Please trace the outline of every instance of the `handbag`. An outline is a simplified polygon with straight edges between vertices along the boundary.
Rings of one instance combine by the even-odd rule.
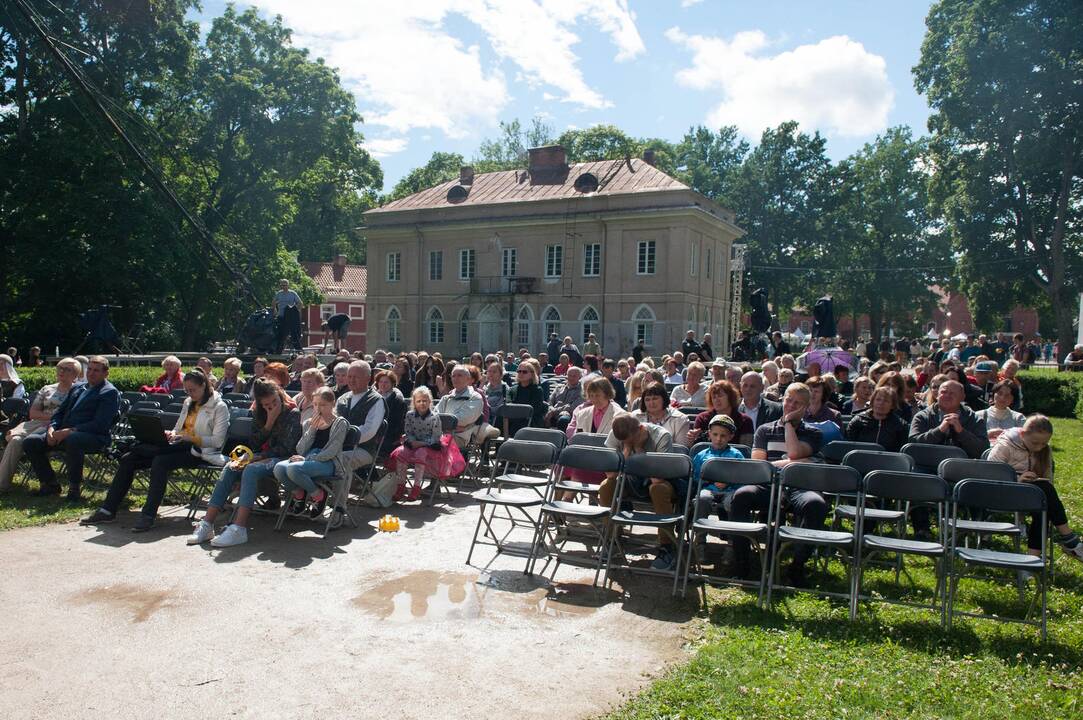
[[[393,502],[393,497],[397,488],[398,478],[395,473],[387,473],[373,483],[369,492],[362,498],[362,502],[371,507],[378,507],[383,508],[390,507]]]

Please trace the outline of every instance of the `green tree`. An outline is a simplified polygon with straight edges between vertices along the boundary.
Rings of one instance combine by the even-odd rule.
[[[429,161],[423,166],[413,170],[396,183],[391,192],[384,201],[393,201],[449,181],[459,177],[461,168],[466,164],[462,155],[457,153],[434,152]]]
[[[749,152],[749,143],[741,138],[734,126],[723,127],[717,133],[701,125],[688,130],[675,149],[675,161],[677,176],[698,192],[713,200],[726,204],[729,200],[728,195],[734,176]]]
[[[942,0],[931,7],[919,63],[914,70],[917,89],[926,95],[934,112],[929,121],[934,175],[932,191],[933,208],[942,215],[955,248],[963,255],[957,271],[963,289],[978,298],[979,317],[1005,313],[1015,304],[1042,295],[1054,311],[1062,356],[1072,347],[1071,328],[1076,295],[1083,283],[1083,240],[1079,231],[1083,203],[1083,82],[1083,13],[1075,0]]]
[[[555,142],[565,148],[569,163],[587,162],[628,157],[638,157],[642,154],[643,142],[631,137],[615,126],[611,125],[597,125],[584,129],[565,130]]]
[[[553,128],[538,117],[533,117],[530,128],[524,129],[518,118],[506,123],[501,120],[499,137],[482,141],[472,161],[476,171],[480,173],[514,169],[525,167],[528,148],[547,145],[553,142]]]

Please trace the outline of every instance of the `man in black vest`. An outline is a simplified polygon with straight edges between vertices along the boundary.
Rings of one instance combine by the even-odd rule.
[[[350,390],[339,399],[336,408],[338,414],[360,429],[359,441],[355,449],[342,453],[347,465],[354,470],[371,464],[380,440],[378,434],[386,413],[386,404],[384,400],[369,383],[371,375],[371,366],[363,360],[352,361],[347,372],[347,384]]]

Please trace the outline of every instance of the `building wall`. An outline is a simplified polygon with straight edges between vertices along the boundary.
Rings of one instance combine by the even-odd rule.
[[[502,220],[465,225],[439,224],[419,230],[414,227],[370,227],[367,233],[369,266],[367,299],[373,328],[370,348],[438,350],[452,356],[525,347],[535,354],[546,347],[546,313],[553,307],[559,314],[558,333],[583,343],[585,317],[593,311],[598,318],[595,332],[607,356],[627,355],[635,343],[635,313],[644,310],[654,338],[649,350],[658,353],[677,348],[687,329],[712,332],[717,346],[728,322],[729,258],[735,230],[700,211],[686,208],[612,217],[561,215],[524,221]],[[486,289],[502,287],[504,249],[516,250],[515,276],[534,279],[534,293],[489,294]],[[655,273],[638,273],[639,242],[655,242]],[[563,262],[560,277],[546,277],[546,246],[562,246]],[[586,245],[600,246],[602,272],[596,277],[584,276]],[[460,250],[474,249],[476,265],[475,282],[460,279]],[[427,319],[435,308],[443,318],[443,342],[431,336]],[[442,279],[430,280],[430,252],[442,251]],[[401,252],[399,280],[388,280],[388,253]],[[392,307],[399,313],[399,342],[391,341],[387,316]],[[465,343],[460,342],[461,313],[467,312]]]
[[[367,351],[367,308],[365,299],[327,297],[323,304],[311,304],[306,309],[307,333],[304,339],[305,345],[320,345],[323,341],[323,332],[321,328],[323,318],[341,312],[352,317],[347,337],[341,346],[352,351]]]

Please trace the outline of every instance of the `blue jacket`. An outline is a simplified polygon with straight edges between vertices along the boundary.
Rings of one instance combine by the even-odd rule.
[[[693,476],[698,488],[702,487],[700,476],[702,468],[706,461],[713,458],[723,458],[743,460],[744,456],[740,451],[732,447],[728,446],[722,450],[717,450],[712,447],[701,450],[692,460]],[[721,492],[731,492],[735,490],[736,486],[729,485]]]
[[[95,387],[85,384],[74,387],[64,402],[52,417],[51,426],[56,430],[71,428],[77,431],[107,438],[119,409],[120,395],[117,389],[110,382],[106,381]],[[85,400],[78,402],[85,395]]]

